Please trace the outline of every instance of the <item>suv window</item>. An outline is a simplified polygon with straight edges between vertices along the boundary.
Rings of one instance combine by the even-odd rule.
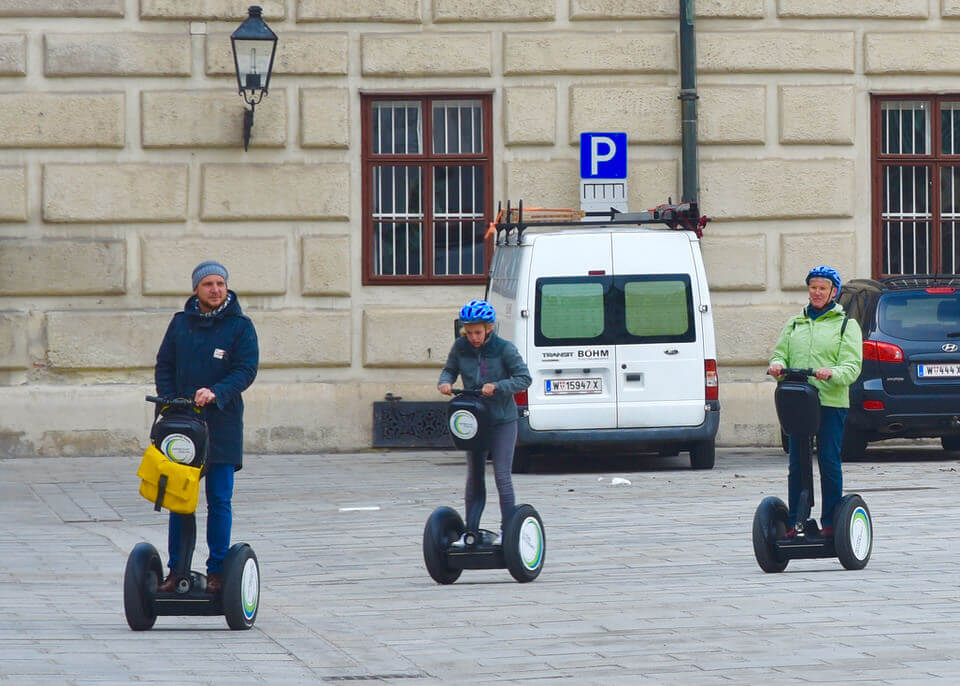
[[[945,339],[952,334],[960,337],[960,293],[954,293],[935,295],[928,292],[896,292],[884,294],[881,298],[878,307],[878,328],[887,335],[907,340],[924,340]]]
[[[640,344],[645,343],[689,342],[696,340],[691,283],[688,274],[595,276],[581,277],[551,277],[538,279],[536,285],[535,346]]]

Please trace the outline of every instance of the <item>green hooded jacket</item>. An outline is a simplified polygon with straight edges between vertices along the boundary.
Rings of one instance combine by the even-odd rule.
[[[862,361],[862,333],[855,319],[849,318],[841,339],[841,329],[846,316],[841,304],[835,303],[832,309],[814,319],[809,317],[806,309],[789,319],[781,332],[769,364],[778,364],[788,367],[817,369],[823,367],[831,369],[834,375],[828,380],[810,379],[811,383],[818,389],[822,406],[841,408],[849,408],[849,386],[860,376]]]

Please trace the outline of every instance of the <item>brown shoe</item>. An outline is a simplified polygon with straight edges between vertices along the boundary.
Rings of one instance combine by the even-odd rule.
[[[176,583],[178,578],[175,572],[171,571],[168,575],[157,588],[158,592],[169,593],[175,591]]]
[[[206,587],[206,592],[209,594],[216,594],[221,592],[222,588],[222,575],[219,573],[210,573],[207,578]]]

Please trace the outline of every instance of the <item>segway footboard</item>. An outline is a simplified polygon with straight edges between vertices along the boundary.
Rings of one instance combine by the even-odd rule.
[[[507,566],[505,560],[502,546],[494,546],[490,544],[479,543],[471,547],[461,549],[449,548],[446,553],[447,566],[457,569],[501,569]]]

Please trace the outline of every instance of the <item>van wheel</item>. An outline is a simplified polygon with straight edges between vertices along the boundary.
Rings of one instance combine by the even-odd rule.
[[[945,451],[956,451],[960,450],[960,436],[941,436],[941,442],[942,446]]]
[[[532,449],[526,446],[515,446],[512,464],[511,468],[511,472],[515,474],[527,473],[530,471],[532,463]]]
[[[841,447],[841,456],[843,460],[862,458],[867,447],[868,442],[863,432],[862,432],[848,425],[844,429]]]
[[[691,467],[694,469],[712,469],[715,464],[715,440],[695,442],[690,449],[690,455]]]

